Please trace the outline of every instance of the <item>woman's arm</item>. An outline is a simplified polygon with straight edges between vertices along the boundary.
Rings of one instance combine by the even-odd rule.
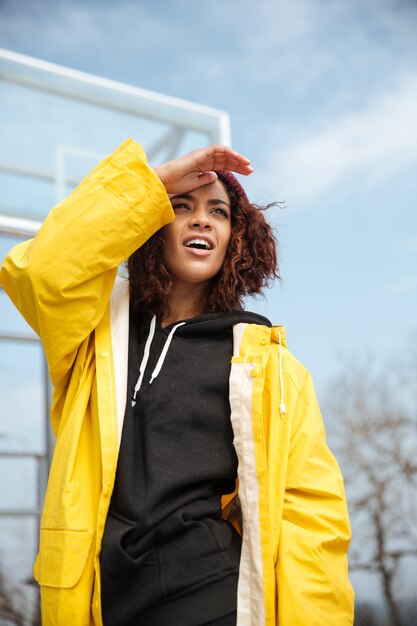
[[[4,260],[0,277],[2,286],[21,313],[43,342],[53,384],[57,387],[64,386],[78,347],[97,325],[104,313],[108,303],[119,265],[162,226],[173,219],[172,209],[164,187],[155,173],[148,165],[142,148],[132,140],[127,140],[114,153],[99,164],[68,197],[51,211],[34,239],[15,246]]]

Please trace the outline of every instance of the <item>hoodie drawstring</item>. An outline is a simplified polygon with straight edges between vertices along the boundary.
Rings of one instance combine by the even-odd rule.
[[[143,379],[148,359],[149,359],[150,348],[153,338],[155,332],[156,322],[156,316],[154,315],[151,320],[149,332],[145,345],[143,357],[140,366],[138,379],[134,389],[134,394],[132,400],[132,407],[134,407],[136,403],[136,396],[141,386]]]
[[[282,420],[287,411],[286,406],[284,400],[285,393],[283,379],[282,355],[282,350],[281,335],[278,330],[279,344],[279,365],[280,387],[280,394],[281,394],[279,410],[280,414]]]
[[[166,341],[163,349],[153,372],[152,373],[149,383],[150,385],[157,377],[161,369],[167,353],[174,334],[177,328],[185,324],[185,321],[175,325],[171,330]]]
[[[140,366],[138,379],[134,389],[134,393],[131,402],[133,408],[136,403],[136,396],[142,385],[143,379],[150,353],[151,344],[155,333],[156,321],[156,316],[154,315],[151,320],[149,332],[145,345],[143,357]],[[149,383],[150,384],[156,379],[160,372],[174,334],[177,328],[185,324],[185,322],[178,323],[171,329],[155,368],[151,376]]]

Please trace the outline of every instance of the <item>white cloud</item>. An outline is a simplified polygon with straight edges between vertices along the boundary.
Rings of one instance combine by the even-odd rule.
[[[300,131],[292,142],[290,136],[281,137],[279,150],[275,150],[269,160],[267,176],[272,177],[278,170],[280,179],[284,186],[288,203],[294,208],[313,206],[326,194],[347,185],[375,184],[408,167],[417,159],[417,127],[416,122],[417,100],[417,72],[401,76],[395,89],[390,88],[376,96],[361,110],[349,112],[332,121],[320,121],[317,131],[309,128]],[[278,132],[283,132],[282,126]]]
[[[414,235],[401,244],[401,249],[411,254],[417,253],[417,235]]]
[[[407,295],[413,291],[417,289],[417,275],[412,276],[406,276],[402,277],[395,283],[391,285],[388,289],[388,294],[398,296]]]

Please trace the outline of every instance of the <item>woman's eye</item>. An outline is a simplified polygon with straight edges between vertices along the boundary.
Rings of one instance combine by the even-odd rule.
[[[172,205],[173,209],[183,209],[190,210],[190,206],[186,203],[182,202],[177,202]]]
[[[217,214],[221,215],[227,218],[229,217],[229,214],[227,210],[223,208],[217,208],[212,211],[216,214]]]

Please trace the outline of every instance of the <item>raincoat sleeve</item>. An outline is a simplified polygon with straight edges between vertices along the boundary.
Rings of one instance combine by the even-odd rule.
[[[351,626],[353,622],[353,592],[348,578],[347,553],[350,537],[350,528],[342,475],[335,459],[327,446],[323,424],[311,377],[308,372],[293,409],[291,438],[288,462],[277,568],[278,610],[278,624],[288,626]]]
[[[156,174],[147,164],[145,153],[135,141],[129,139],[92,171],[71,194],[51,211],[34,239],[21,243],[14,247],[4,260],[0,276],[1,284],[19,311],[42,340],[53,385],[57,389],[64,388],[79,347],[101,320],[108,304],[119,265],[149,238],[155,232],[174,217],[166,191]]]

